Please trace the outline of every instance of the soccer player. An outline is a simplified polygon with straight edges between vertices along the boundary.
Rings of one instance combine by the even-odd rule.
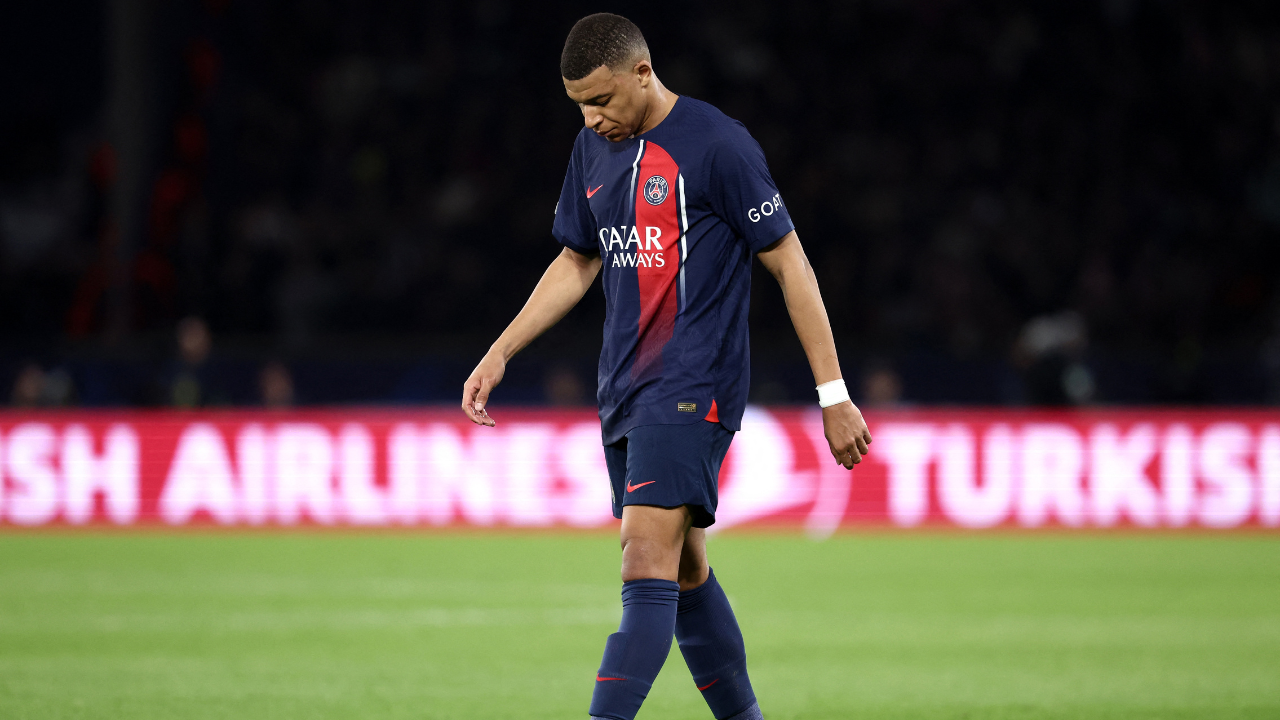
[[[715,521],[718,471],[743,414],[749,385],[748,311],[751,259],[754,254],[781,284],[786,304],[816,380],[826,437],[835,461],[850,469],[867,453],[871,437],[843,382],[832,334],[816,280],[758,145],[742,125],[705,103],[673,94],[657,79],[642,32],[625,17],[596,13],[577,22],[566,39],[560,66],[566,93],[582,110],[585,126],[575,141],[551,232],[564,248],[545,273],[526,304],[480,362],[464,385],[462,409],[475,424],[495,425],[485,407],[510,358],[563,317],[582,297],[601,272],[607,310],[598,379],[598,404],[615,516],[621,519],[623,617],[618,631],[607,639],[589,710],[593,718],[632,720],[666,659],[673,632],[695,682],[717,720],[763,718],[747,673],[744,642],[732,610],[706,559],[705,529]]]

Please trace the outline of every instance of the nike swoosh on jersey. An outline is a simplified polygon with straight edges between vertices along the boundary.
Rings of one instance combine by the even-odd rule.
[[[649,484],[652,484],[657,481],[650,481],[642,483],[633,486],[628,482],[626,486],[627,492],[630,492]]]
[[[719,678],[716,679],[704,686],[699,686],[697,690],[704,691],[712,686],[717,682]]]
[[[599,190],[604,186],[601,185],[594,189],[587,189],[586,193],[586,197],[589,199]]]

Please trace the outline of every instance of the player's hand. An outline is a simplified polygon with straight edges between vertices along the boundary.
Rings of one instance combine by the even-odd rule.
[[[497,353],[491,351],[485,355],[464,384],[462,403],[462,410],[474,423],[491,427],[496,424],[485,408],[491,392],[501,381],[505,372],[505,360]]]
[[[872,440],[868,427],[859,409],[849,400],[823,409],[823,418],[824,430],[831,452],[837,463],[848,469],[861,462],[863,456],[870,452],[868,447]]]

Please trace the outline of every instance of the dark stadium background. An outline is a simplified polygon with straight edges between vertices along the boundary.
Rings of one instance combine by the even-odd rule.
[[[0,387],[14,405],[212,405],[451,402],[471,366],[518,308],[557,249],[548,229],[579,117],[558,78],[558,54],[569,25],[586,12],[610,8],[636,20],[648,37],[658,74],[673,91],[709,101],[745,123],[760,143],[817,271],[856,398],[868,403],[1062,404],[1081,403],[1261,404],[1280,400],[1280,26],[1272,3],[1121,0],[1082,2],[639,3],[627,6],[503,2],[277,2],[118,0],[103,2],[7,3],[0,25]],[[603,303],[595,294],[512,365],[497,398],[510,404],[591,404]],[[754,401],[812,402],[812,381],[773,281],[758,271],[753,299]]]

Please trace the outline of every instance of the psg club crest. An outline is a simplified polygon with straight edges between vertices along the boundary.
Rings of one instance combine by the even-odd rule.
[[[668,195],[668,184],[664,177],[660,176],[653,176],[649,178],[644,187],[644,196],[647,202],[652,205],[659,205],[664,202]]]

